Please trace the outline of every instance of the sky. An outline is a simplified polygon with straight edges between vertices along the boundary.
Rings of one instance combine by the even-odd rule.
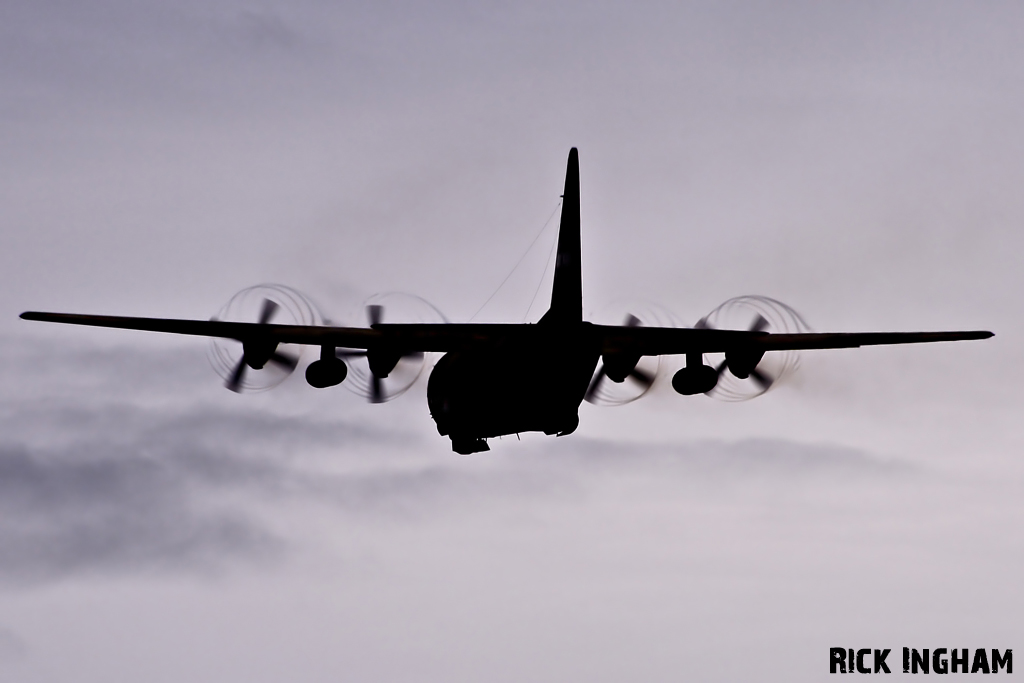
[[[104,2],[9,2],[0,9],[0,681],[610,681],[818,681],[826,677],[829,647],[888,648],[895,673],[901,648],[1022,648],[1024,490],[1021,319],[1024,159],[1024,8],[1013,2],[538,3]],[[993,330],[990,341],[802,353],[799,371],[761,398],[736,404],[674,394],[667,381],[681,360],[664,358],[659,381],[644,399],[616,409],[583,404],[575,435],[495,440],[489,453],[456,457],[428,418],[424,377],[396,401],[372,406],[343,387],[315,391],[296,373],[272,391],[238,396],[226,390],[208,362],[205,340],[19,321],[22,310],[209,319],[239,290],[267,281],[297,288],[332,320],[361,325],[360,302],[386,291],[420,295],[452,321],[533,321],[544,311],[566,156],[580,148],[585,312],[594,321],[649,309],[688,326],[731,297],[755,293],[787,302],[817,331]]]

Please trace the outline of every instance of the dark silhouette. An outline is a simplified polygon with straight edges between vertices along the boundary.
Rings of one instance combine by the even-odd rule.
[[[550,309],[534,324],[385,324],[381,307],[368,307],[369,328],[272,324],[277,305],[267,299],[258,322],[199,321],[27,312],[20,315],[23,319],[226,338],[241,341],[244,354],[226,381],[229,388],[238,391],[248,368],[259,369],[270,361],[291,371],[297,360],[276,350],[282,342],[320,346],[320,359],[309,365],[305,375],[310,386],[324,388],[342,383],[348,373],[343,357],[366,356],[372,376],[370,398],[375,402],[386,400],[380,385],[402,358],[430,352],[445,353],[431,373],[426,397],[439,433],[450,437],[454,451],[464,454],[488,450],[487,438],[532,431],[558,436],[572,433],[579,424],[578,409],[584,398],[595,393],[604,381],[622,382],[629,378],[648,388],[655,377],[636,369],[641,356],[677,354],[686,356],[686,367],[675,374],[671,386],[682,395],[712,392],[725,370],[738,378],[750,378],[766,390],[775,379],[757,368],[766,352],[979,339],[992,337],[989,331],[882,333],[769,333],[760,315],[746,330],[718,330],[702,321],[693,328],[642,327],[633,315],[621,326],[596,325],[582,320],[579,169],[577,149],[571,149],[568,159]],[[703,363],[704,353],[724,353],[726,359],[716,368]]]

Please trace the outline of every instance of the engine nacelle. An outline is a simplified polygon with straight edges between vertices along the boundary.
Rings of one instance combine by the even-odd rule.
[[[367,359],[370,370],[372,374],[379,378],[387,378],[395,368],[402,357],[402,354],[392,349],[378,348],[373,348],[368,350],[367,355]]]
[[[713,367],[701,364],[696,366],[688,366],[675,373],[672,380],[672,387],[678,393],[684,395],[695,395],[709,392],[714,389],[718,381],[718,373]]]
[[[635,369],[641,357],[639,354],[605,354],[602,358],[604,370],[605,374],[610,381],[617,383],[622,383]]]
[[[347,377],[348,371],[346,364],[340,359],[335,358],[319,359],[311,364],[307,367],[305,374],[306,380],[308,384],[316,388],[326,388],[340,384]]]
[[[244,360],[247,366],[255,370],[263,369],[266,364],[274,354],[278,346],[277,342],[258,339],[243,341],[243,348]]]
[[[765,351],[748,349],[743,351],[727,351],[725,355],[726,362],[730,372],[736,377],[740,379],[747,379],[763,358]]]

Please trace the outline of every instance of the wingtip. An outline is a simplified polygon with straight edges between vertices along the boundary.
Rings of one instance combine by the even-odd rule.
[[[49,313],[38,311],[25,311],[20,314],[19,317],[21,319],[34,321],[53,322],[55,316],[59,316],[60,314]]]

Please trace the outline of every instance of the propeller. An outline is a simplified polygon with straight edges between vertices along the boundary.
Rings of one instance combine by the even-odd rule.
[[[636,364],[641,360],[637,358],[633,363],[633,367],[627,371],[623,377],[616,382],[615,377],[609,377],[606,359],[602,360],[588,388],[584,398],[588,403],[606,405],[621,405],[636,400],[645,394],[652,386],[656,378],[656,371],[653,373],[643,369]],[[639,388],[639,392],[627,398],[616,398],[601,390],[606,379],[621,384],[627,379],[631,380],[634,385]],[[633,314],[628,314],[624,322],[624,327],[637,327],[642,325],[642,321]],[[623,359],[623,365],[629,366],[631,359]]]
[[[366,311],[367,317],[370,327],[373,327],[382,322],[384,307],[380,304],[370,304],[366,306]]]
[[[761,393],[766,392],[774,383],[776,379],[770,375],[760,370],[756,366],[751,369],[746,377],[737,377],[737,379],[747,379],[748,377],[756,382],[761,388]],[[769,321],[762,315],[758,313],[752,322],[748,327],[748,331],[753,332],[760,332],[764,331],[770,327]],[[724,360],[715,367],[719,379],[728,367],[728,360]],[[702,329],[715,329],[704,317],[694,327]]]
[[[409,389],[422,372],[424,355],[421,351],[404,352],[385,348],[373,348],[366,350],[337,349],[336,354],[341,359],[366,359],[360,363],[351,365],[350,379],[344,386],[373,403],[383,403],[394,399]],[[370,301],[387,301],[394,304],[404,316],[428,322],[445,319],[434,307],[418,297],[394,293],[375,297]],[[371,328],[381,324],[385,318],[386,306],[382,303],[370,303],[363,306],[366,319]]]
[[[262,369],[266,362],[272,362],[291,373],[297,365],[299,360],[296,356],[278,351],[275,344],[268,357],[262,362],[260,356],[252,357],[245,344],[243,344],[243,354],[224,384],[227,388],[237,393],[241,392],[247,368]],[[279,304],[267,297],[263,302],[258,324],[267,325],[279,309]],[[268,347],[258,350],[263,351]]]
[[[259,325],[268,324],[270,320],[275,314],[279,307],[279,304],[270,299],[264,298],[263,304],[259,320]]]
[[[298,365],[302,347],[289,344],[279,344],[261,339],[257,336],[243,341],[240,355],[237,341],[215,338],[211,340],[209,355],[210,362],[223,379],[226,387],[237,393],[265,390],[275,386],[286,378]],[[322,317],[316,307],[307,297],[293,289],[281,285],[266,284],[248,288],[238,293],[214,316],[214,320],[254,321],[256,325],[267,325],[277,322],[285,324],[314,325],[322,323]]]
[[[784,333],[809,331],[809,327],[795,310],[777,300],[760,296],[743,296],[729,300],[698,321],[694,327],[698,329],[737,329],[743,327],[742,321],[753,313],[754,317],[745,327],[749,332],[765,332],[771,328]],[[760,358],[742,377],[732,372],[724,373],[729,367],[728,359],[724,359],[714,367],[720,381],[707,395],[724,400],[737,401],[750,399],[765,393],[780,380],[796,369],[799,361],[794,351],[774,352],[768,363],[763,363]]]

